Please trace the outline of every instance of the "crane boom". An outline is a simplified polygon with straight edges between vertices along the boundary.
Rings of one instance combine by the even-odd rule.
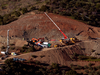
[[[66,39],[68,38],[61,30],[52,19],[48,16],[46,12],[44,12],[46,15],[53,23],[63,35],[65,40]]]

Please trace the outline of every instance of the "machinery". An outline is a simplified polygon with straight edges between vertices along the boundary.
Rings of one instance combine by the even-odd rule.
[[[33,38],[32,37],[31,42],[38,46],[41,46],[43,48],[50,48],[51,44],[47,42],[44,42],[44,38],[40,38],[36,39],[37,38]]]
[[[60,42],[65,44],[69,44],[67,45],[72,44],[76,43],[76,42],[78,39],[74,37],[75,38],[68,38],[62,31],[56,24],[47,14],[45,11],[46,16],[53,22],[53,23],[63,35],[64,37],[64,39],[61,39]]]
[[[44,38],[40,38],[36,39],[37,38],[33,38],[30,40],[34,43],[38,43],[38,42],[42,43],[44,40]]]

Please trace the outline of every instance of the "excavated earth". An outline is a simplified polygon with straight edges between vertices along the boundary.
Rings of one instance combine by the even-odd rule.
[[[63,47],[55,48],[50,48],[48,49],[44,48],[43,50],[31,53],[23,54],[16,57],[28,59],[31,58],[31,55],[35,55],[38,57],[33,59],[36,60],[38,60],[45,63],[49,63],[50,64],[55,62],[60,64],[65,65],[69,64],[72,60],[71,57],[74,53],[86,55],[100,57],[99,55],[96,55],[96,53],[100,53],[100,39],[99,41],[100,35],[100,28],[91,26],[81,22],[74,20],[70,18],[58,15],[52,14],[53,13],[48,13],[48,14],[61,29],[69,38],[74,36],[78,38],[82,42],[76,43],[76,44]],[[10,40],[16,38],[21,38],[21,39],[25,38],[25,40],[29,40],[33,38],[43,38],[47,37],[50,40],[54,39],[56,40],[60,40],[63,36],[60,32],[48,18],[44,13],[40,14],[36,14],[33,12],[31,12],[22,16],[17,20],[6,25],[0,26],[0,45],[3,45],[6,40],[2,40],[2,39],[6,39],[7,34],[7,30],[11,30],[9,32]],[[41,55],[43,55],[45,56],[41,58]],[[69,63],[66,61],[70,61]],[[94,50],[94,52],[91,51]],[[16,42],[18,41],[13,41]],[[19,43],[20,45],[20,42]]]

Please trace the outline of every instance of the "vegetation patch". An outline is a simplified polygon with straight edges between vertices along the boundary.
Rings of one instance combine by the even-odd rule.
[[[44,10],[50,12],[57,14],[59,14],[65,16],[70,16],[74,19],[80,20],[88,24],[94,26],[98,26],[96,27],[100,26],[100,20],[99,22],[100,16],[99,14],[100,10],[100,1],[98,0],[50,0],[46,1],[46,3],[45,8],[43,8],[43,12]],[[47,6],[49,9],[49,10],[46,8]]]
[[[20,75],[72,75],[72,73],[71,74],[69,73],[70,69],[69,67],[65,66],[65,68],[55,63],[51,64],[53,65],[44,66],[48,64],[44,63],[40,63],[39,61],[34,61],[26,62],[28,61],[23,62],[25,61],[22,61],[18,62],[20,61],[15,61],[12,59],[8,59],[5,61],[5,65],[4,65],[0,68],[2,68],[2,71],[0,71],[0,75],[17,75],[15,74]],[[75,74],[78,74],[76,71]],[[72,72],[74,73],[75,72],[71,71]]]
[[[7,47],[3,46],[2,45],[1,49],[5,49]]]

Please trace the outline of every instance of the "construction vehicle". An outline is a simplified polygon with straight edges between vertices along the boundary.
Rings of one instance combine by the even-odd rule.
[[[42,43],[44,40],[44,38],[40,38],[36,39],[37,38],[32,38],[31,41],[36,44],[36,43],[40,42],[38,43]]]
[[[76,43],[78,40],[78,39],[74,37],[72,38],[68,38],[63,32],[56,24],[47,14],[45,11],[46,16],[50,19],[60,32],[63,34],[64,38],[60,40],[61,43],[68,44],[68,45]],[[57,45],[53,46],[56,47],[57,47]]]

